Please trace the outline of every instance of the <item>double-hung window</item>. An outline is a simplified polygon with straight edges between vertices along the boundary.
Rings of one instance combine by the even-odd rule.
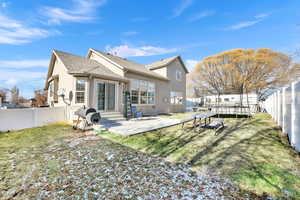
[[[155,84],[151,82],[142,80],[137,80],[133,79],[135,80],[131,80],[131,94],[132,104],[155,104]]]
[[[179,92],[171,91],[170,98],[171,96],[171,104],[183,104],[183,96],[182,92]]]
[[[139,104],[140,99],[139,94],[139,81],[137,80],[131,80],[131,94],[132,104]]]
[[[76,90],[75,97],[76,97],[75,99],[76,103],[85,103],[86,89],[86,80],[82,79],[77,79],[76,82]]]
[[[147,101],[148,99],[148,104],[155,104],[155,84],[150,82],[148,84],[148,94],[147,99],[148,97]]]

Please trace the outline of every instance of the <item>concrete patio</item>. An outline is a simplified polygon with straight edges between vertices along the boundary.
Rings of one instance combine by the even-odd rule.
[[[103,122],[101,128],[105,128],[109,130],[111,132],[126,136],[134,135],[146,132],[164,128],[176,125],[181,123],[181,120],[179,119],[162,118],[158,117],[145,117],[138,119],[134,119],[126,121],[109,121]]]

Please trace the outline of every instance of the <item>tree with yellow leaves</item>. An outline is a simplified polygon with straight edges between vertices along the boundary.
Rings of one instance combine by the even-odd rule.
[[[264,94],[267,89],[287,83],[291,74],[293,73],[294,69],[294,65],[293,65],[290,57],[283,53],[274,51],[266,48],[262,48],[258,49],[236,49],[227,51],[205,58],[202,62],[198,63],[192,73],[191,78],[194,83],[196,83],[196,87],[201,88],[201,90],[211,94],[219,95],[224,94],[247,94],[251,92],[254,92],[260,95]]]

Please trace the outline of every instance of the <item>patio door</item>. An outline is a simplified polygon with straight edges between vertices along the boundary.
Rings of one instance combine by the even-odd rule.
[[[116,109],[116,83],[104,82],[97,82],[96,85],[97,92],[96,95],[97,109],[104,112],[109,111],[115,111]]]
[[[107,96],[106,100],[107,104],[106,107],[107,111],[114,111],[115,109],[116,90],[115,88],[116,84],[114,83],[106,83],[106,92]]]

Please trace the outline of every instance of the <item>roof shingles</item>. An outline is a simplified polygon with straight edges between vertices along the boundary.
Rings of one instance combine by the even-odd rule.
[[[146,66],[148,69],[153,70],[165,67],[177,59],[180,61],[186,73],[188,73],[188,71],[181,58],[178,54],[177,56],[174,56],[167,58],[161,60],[147,65]]]
[[[108,59],[124,68],[126,70],[133,72],[142,74],[156,78],[165,80],[169,80],[168,78],[158,74],[150,70],[144,65],[136,63],[132,61],[126,60],[128,59],[123,58],[107,53],[98,50],[92,49],[91,49],[92,51],[105,57]]]
[[[79,56],[55,50],[54,52],[57,57],[61,60],[67,69],[69,74],[88,75],[93,75],[98,76],[107,77],[119,80],[125,80],[127,79],[113,72],[103,65],[98,62],[94,60]]]
[[[180,56],[173,56],[165,59],[163,59],[162,60],[146,65],[148,68],[152,70],[155,69],[166,66],[167,65],[173,61]]]

